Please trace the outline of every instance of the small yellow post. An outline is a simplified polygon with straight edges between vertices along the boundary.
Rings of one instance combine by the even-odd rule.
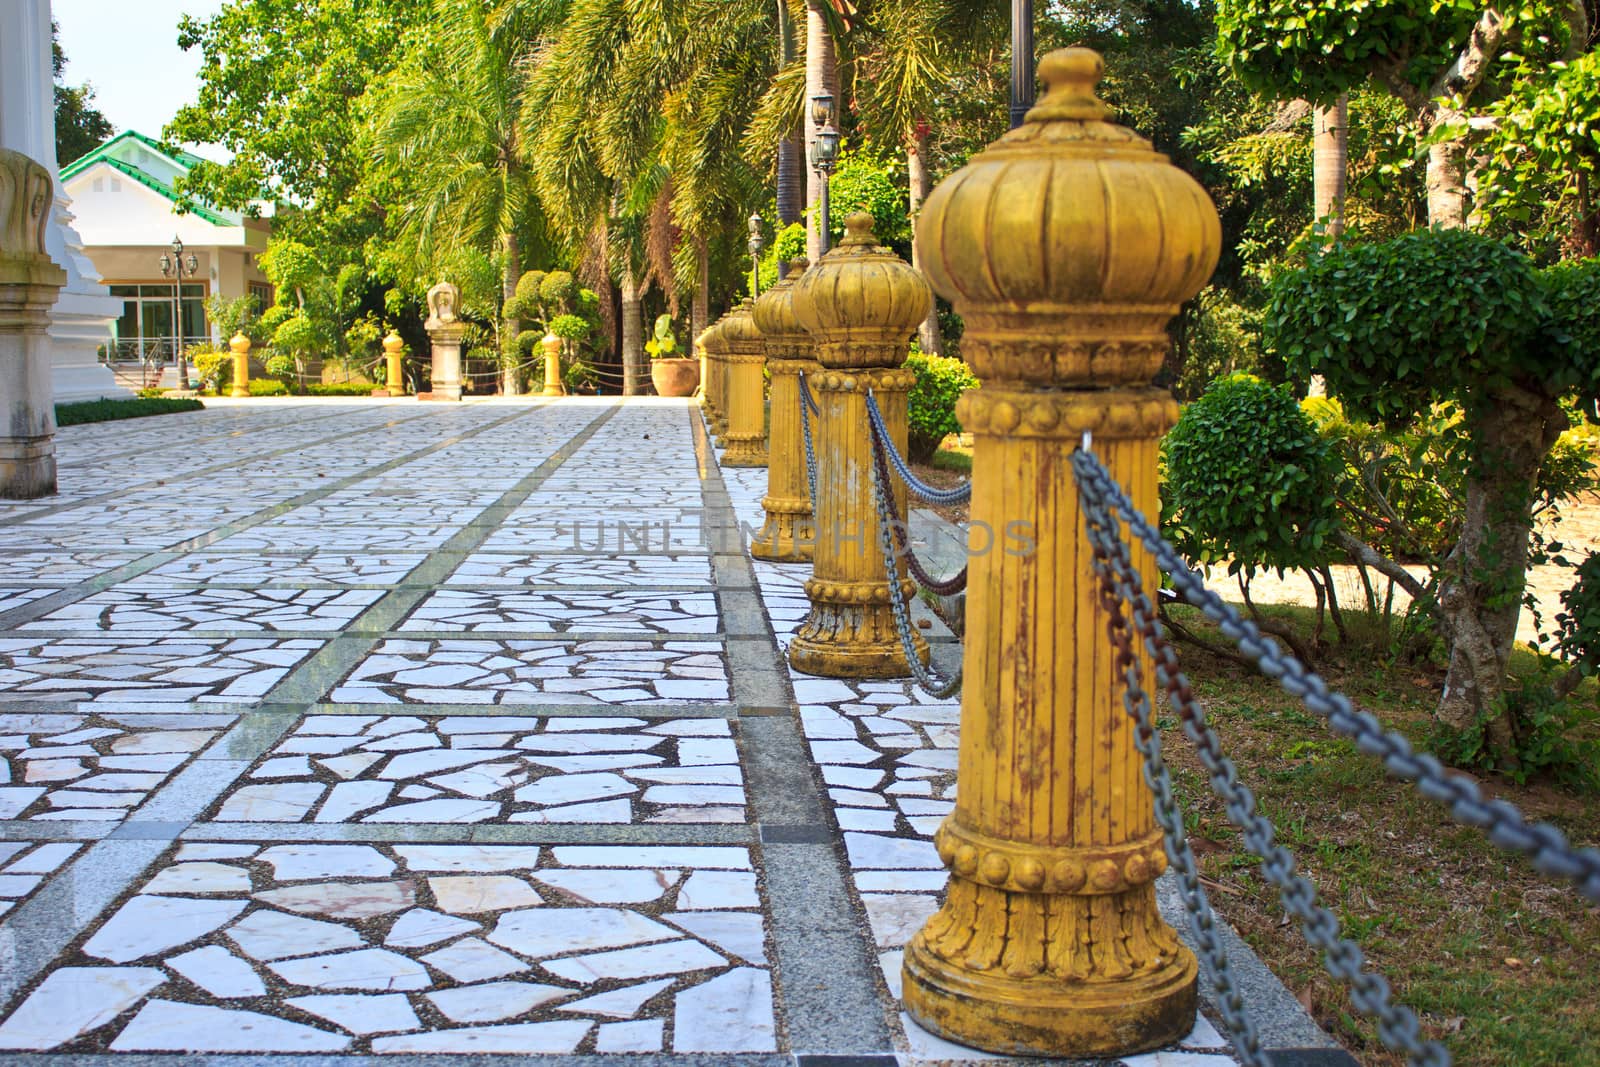
[[[920,259],[935,289],[950,299],[966,323],[962,352],[983,384],[958,407],[962,426],[975,435],[971,520],[998,538],[988,552],[970,552],[957,802],[935,837],[939,854],[952,873],[943,907],[909,943],[904,958],[904,1004],[919,1024],[946,1038],[993,1052],[1071,1058],[1123,1056],[1172,1042],[1195,1026],[1197,964],[1157,911],[1154,881],[1167,864],[1100,606],[1069,459],[1084,434],[1141,511],[1156,516],[1158,441],[1178,415],[1170,394],[1150,384],[1169,348],[1165,324],[1208,280],[1221,249],[1218,217],[1204,190],[1136,134],[1112,123],[1093,91],[1104,66],[1094,51],[1069,48],[1046,56],[1039,72],[1050,90],[1018,127],[941,184],[926,201],[917,231]],[[1158,585],[1151,557],[1135,548],[1146,590]]]
[[[728,382],[727,386],[729,431],[726,436],[727,450],[721,462],[726,467],[763,467],[768,461],[765,426],[764,343],[752,316],[752,303],[747,299],[726,318],[722,327]]]
[[[766,518],[761,535],[751,543],[752,556],[774,562],[811,562],[816,536],[808,483],[801,418],[799,376],[803,373],[813,382],[819,370],[810,336],[793,313],[793,286],[810,265],[803,257],[790,261],[789,273],[756,301],[752,317],[764,340],[770,377],[770,419],[768,467],[768,491],[762,502]]]
[[[705,346],[710,374],[711,425],[709,430],[715,439],[714,443],[717,448],[725,448],[728,429],[728,379],[726,361],[727,352],[724,331],[726,320],[725,316],[706,331]]]
[[[385,390],[387,397],[397,397],[405,395],[405,386],[402,362],[404,343],[396,331],[391,331],[384,339],[382,343],[386,361]]]
[[[231,398],[247,398],[251,395],[249,387],[249,354],[251,347],[251,340],[240,331],[229,342],[233,362],[232,375],[232,384],[230,394]]]
[[[792,303],[795,316],[815,340],[821,371],[812,384],[821,412],[813,427],[818,467],[814,571],[805,588],[812,608],[789,648],[790,663],[801,672],[832,677],[879,678],[904,676],[910,672],[889,604],[890,580],[898,582],[903,596],[914,594],[902,564],[890,575],[884,567],[870,466],[873,461],[866,409],[867,392],[874,392],[894,444],[903,454],[907,443],[907,399],[915,374],[904,368],[912,332],[928,313],[932,298],[922,275],[877,242],[869,213],[851,215],[844,240],[794,284]],[[895,482],[896,513],[904,514],[905,487]],[[913,633],[918,657],[927,660],[926,643]]]
[[[547,334],[541,342],[545,363],[545,380],[542,395],[548,397],[558,397],[567,395],[562,378],[561,355],[562,339],[552,334]]]
[[[711,398],[711,392],[709,380],[709,362],[705,346],[705,340],[710,327],[694,339],[694,353],[699,362],[699,378],[697,388],[700,409],[709,426]]]

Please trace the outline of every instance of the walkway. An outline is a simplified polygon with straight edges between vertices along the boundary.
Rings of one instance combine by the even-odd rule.
[[[329,1054],[377,1052],[400,1064],[438,1053],[742,1053],[746,1063],[885,1066],[909,1060],[978,1058],[905,1025],[895,1005],[899,947],[928,913],[945,878],[928,838],[952,803],[958,714],[897,682],[850,684],[789,674],[780,647],[803,614],[802,569],[753,564],[727,529],[758,518],[765,471],[719,471],[695,413],[681,401],[478,402],[460,405],[283,400],[218,404],[202,413],[67,429],[59,437],[62,495],[40,503],[0,504],[0,1040],[6,1064],[108,1062],[64,1053],[158,1053],[140,1064],[197,1062],[185,1053],[273,1052],[272,1063],[324,1062]],[[1265,973],[1252,970],[1268,1003],[1271,1045],[1324,1043]],[[1234,1062],[1203,1018],[1184,1052],[1130,1058],[1128,1064],[1213,1067]],[[957,651],[947,634],[929,630],[943,657]]]

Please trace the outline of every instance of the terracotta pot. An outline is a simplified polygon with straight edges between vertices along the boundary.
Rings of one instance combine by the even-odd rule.
[[[664,397],[690,397],[699,385],[699,364],[697,360],[685,358],[670,358],[651,360],[651,377],[658,395]]]

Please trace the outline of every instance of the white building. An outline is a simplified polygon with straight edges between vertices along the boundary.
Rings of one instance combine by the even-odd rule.
[[[271,223],[266,219],[199,206],[179,215],[174,182],[200,160],[185,152],[171,151],[150,137],[128,130],[62,170],[61,179],[70,201],[84,249],[113,296],[122,302],[122,316],[113,324],[116,358],[136,361],[156,353],[173,353],[175,307],[180,306],[176,276],[162,274],[162,256],[170,258],[174,237],[183,243],[185,264],[193,254],[198,269],[181,283],[181,344],[222,341],[204,315],[204,300],[215,293],[229,298],[254,294],[262,310],[272,305],[272,289],[255,260],[266,249]]]

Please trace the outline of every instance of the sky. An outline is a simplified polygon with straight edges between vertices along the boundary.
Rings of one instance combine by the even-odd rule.
[[[94,103],[121,132],[131,129],[156,138],[181,106],[196,99],[201,60],[198,49],[186,53],[177,47],[177,25],[183,13],[203,17],[217,13],[224,0],[52,0],[53,14],[60,28],[60,42],[69,61],[63,76],[69,86],[90,82],[97,92]],[[225,161],[228,153],[215,146],[185,146],[207,157]]]

